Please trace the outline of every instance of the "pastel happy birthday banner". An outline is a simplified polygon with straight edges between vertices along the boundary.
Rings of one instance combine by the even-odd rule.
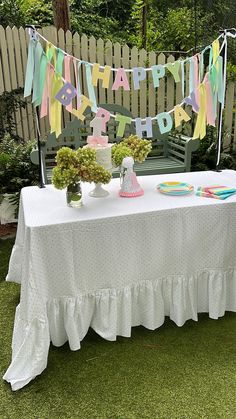
[[[88,107],[94,112],[96,117],[102,118],[101,131],[106,132],[106,124],[112,116],[118,123],[116,136],[123,137],[126,125],[134,122],[138,137],[153,138],[153,124],[157,124],[161,134],[167,133],[173,128],[178,128],[182,123],[191,120],[184,108],[185,104],[192,107],[193,112],[197,115],[193,138],[205,138],[207,125],[215,126],[218,103],[224,104],[225,82],[223,71],[223,59],[220,54],[225,41],[220,45],[219,38],[201,52],[184,60],[178,60],[172,63],[154,65],[149,68],[135,67],[131,69],[119,68],[113,68],[107,65],[102,66],[98,63],[90,63],[76,58],[50,43],[35,30],[30,30],[30,37],[24,94],[25,98],[32,94],[32,101],[35,106],[40,106],[40,118],[48,116],[51,130],[58,137],[62,131],[61,124],[62,106],[66,107],[68,111],[82,121],[86,118],[84,114]],[[120,114],[114,115],[104,109],[97,106],[95,90],[100,80],[104,89],[110,88],[114,91],[121,89],[125,91],[130,91],[131,87],[127,73],[131,73],[132,89],[139,91],[141,82],[146,80],[148,71],[152,74],[153,88],[159,90],[160,80],[168,74],[174,78],[175,83],[181,83],[181,89],[183,98],[182,102],[169,111],[160,113],[153,117],[148,116],[144,118],[135,117],[134,119]],[[84,65],[88,96],[86,96],[81,92],[80,67]],[[189,78],[186,79],[186,63],[189,63]],[[188,82],[189,97],[183,97]],[[71,82],[72,71],[74,72],[75,86]],[[40,42],[41,38],[45,43],[45,50]],[[76,98],[76,107],[71,101]]]

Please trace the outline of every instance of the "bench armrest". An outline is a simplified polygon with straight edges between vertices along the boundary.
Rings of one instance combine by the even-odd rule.
[[[184,164],[185,162],[186,171],[190,171],[191,169],[191,158],[192,152],[196,151],[199,148],[200,142],[198,139],[194,139],[190,137],[183,135],[176,137],[172,136],[174,135],[170,135],[168,139],[168,144],[169,148],[175,148],[175,146],[181,148],[184,152]]]

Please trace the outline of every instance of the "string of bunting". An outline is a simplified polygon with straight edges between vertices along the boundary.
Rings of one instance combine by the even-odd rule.
[[[147,138],[152,138],[152,125],[153,121],[157,123],[161,134],[168,132],[172,129],[174,123],[176,128],[180,126],[183,121],[187,122],[191,119],[182,106],[190,105],[197,116],[193,137],[202,139],[206,134],[206,125],[215,126],[218,102],[224,105],[225,87],[225,78],[223,66],[223,59],[220,54],[227,41],[226,33],[222,34],[202,51],[189,58],[162,65],[158,64],[149,68],[137,67],[131,69],[117,68],[112,68],[108,65],[102,66],[98,63],[90,63],[71,56],[61,49],[56,47],[35,30],[30,29],[30,36],[24,93],[25,97],[32,95],[33,106],[40,106],[40,118],[48,116],[51,130],[58,137],[61,132],[61,125],[62,106],[65,106],[67,110],[82,121],[85,119],[84,112],[89,106],[96,115],[103,118],[102,131],[106,132],[106,124],[112,116],[118,122],[117,131],[117,136],[122,137],[125,131],[126,124],[135,123],[136,133],[141,138],[145,132]],[[145,80],[147,71],[151,71],[153,80],[153,88],[158,89],[161,79],[166,75],[166,69],[174,78],[175,83],[182,83],[182,102],[169,111],[160,113],[153,117],[148,116],[144,118],[132,118],[119,114],[114,115],[97,105],[95,90],[98,80],[102,80],[102,88],[109,89],[111,76],[111,71],[115,72],[115,77],[111,88],[116,91],[119,89],[130,90],[130,85],[126,73],[131,72],[132,76],[133,90],[139,90],[141,82]],[[88,97],[81,92],[80,70],[84,65],[88,92]],[[185,63],[189,63],[189,81],[186,80]],[[71,82],[71,74],[74,70],[75,80],[75,87]],[[189,97],[185,97],[185,90],[188,82]],[[39,39],[45,41],[45,49],[44,49]],[[76,108],[71,104],[76,97]],[[220,47],[220,39],[223,35],[223,41]]]

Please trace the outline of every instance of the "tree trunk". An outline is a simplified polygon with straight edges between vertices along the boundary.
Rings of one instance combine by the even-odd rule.
[[[148,5],[147,4],[147,0],[144,0],[142,10],[142,25],[141,29],[142,37],[142,48],[146,49],[147,45],[147,9]]]
[[[71,28],[70,27],[70,23],[69,6],[68,0],[52,0],[53,11],[54,19],[54,24],[58,30],[59,29],[61,28],[65,31],[66,31]]]

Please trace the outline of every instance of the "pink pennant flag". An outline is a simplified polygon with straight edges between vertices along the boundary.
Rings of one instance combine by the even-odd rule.
[[[48,90],[47,73],[46,76],[44,87],[42,99],[40,113],[40,118],[47,116],[48,112]],[[48,74],[48,70],[47,68],[47,72]]]
[[[214,104],[213,100],[212,89],[211,84],[209,79],[209,75],[208,72],[205,76],[204,81],[206,89],[206,99],[207,103],[206,106],[206,110],[207,124],[215,127],[215,122],[216,116],[214,110]]]
[[[50,64],[50,63],[47,64],[46,75],[45,80],[43,93],[41,106],[40,113],[40,118],[42,118],[48,115],[49,113],[49,104],[50,88],[53,75],[53,69]]]
[[[195,54],[197,55],[193,56],[194,70],[194,84],[195,96],[197,105],[199,105],[200,95],[199,87],[200,83],[199,74],[199,54]]]
[[[64,77],[66,81],[67,82],[71,83],[71,79],[70,66],[71,57],[66,55],[64,59]],[[66,105],[66,109],[70,112],[72,111],[72,101],[67,107]]]
[[[50,128],[51,126],[51,99],[52,87],[53,79],[55,72],[54,73],[54,68],[53,66],[49,64],[50,65],[50,69],[48,75],[48,113]]]
[[[79,96],[78,81],[78,62],[74,57],[73,59],[74,68],[75,76],[76,83],[77,99],[77,108],[78,110],[81,104],[80,95]]]

